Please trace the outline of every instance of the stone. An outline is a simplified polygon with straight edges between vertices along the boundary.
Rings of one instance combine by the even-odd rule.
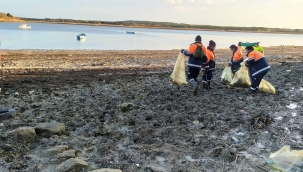
[[[40,123],[36,126],[36,130],[37,134],[47,133],[52,134],[63,134],[61,133],[65,132],[65,125],[63,123],[55,122],[56,121],[49,123]]]
[[[91,171],[88,172],[122,172],[122,170],[118,169],[117,169],[104,168],[100,169]]]
[[[57,156],[57,158],[60,163],[66,160],[71,158],[75,158],[76,156],[75,150],[69,150],[65,151],[61,153],[60,152]]]
[[[7,128],[14,129],[20,127],[22,127],[26,125],[24,122],[19,119],[15,119],[17,120],[8,121],[4,122],[4,123]]]
[[[56,169],[56,171],[61,172],[76,172],[85,171],[84,168],[85,170],[88,166],[88,165],[85,161],[78,159],[73,158],[69,159],[61,163]]]
[[[119,105],[120,108],[122,112],[127,112],[131,110],[131,108],[135,105],[131,103],[123,103]]]
[[[48,149],[44,151],[46,152],[44,152],[46,156],[51,156],[56,154],[61,153],[65,151],[69,148],[67,145],[58,145],[60,146],[56,146]]]
[[[35,128],[33,127],[19,127],[19,128],[12,131],[11,134],[12,134],[16,137],[15,138],[21,141],[26,141],[30,142],[35,141],[36,135]]]
[[[15,151],[15,149],[12,145],[8,144],[5,144],[0,147],[3,149],[3,150],[8,152],[9,151]]]
[[[0,122],[7,119],[13,118],[13,117],[15,113],[15,109],[3,109],[5,110],[0,110]]]

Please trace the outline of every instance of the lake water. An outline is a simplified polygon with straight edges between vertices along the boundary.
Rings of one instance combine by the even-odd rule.
[[[107,27],[103,26],[66,25],[60,24],[28,23],[33,28],[29,30],[24,30],[18,29],[18,25],[22,23],[0,23],[0,49],[89,49],[112,50],[134,50],[138,49],[155,50],[184,49],[188,48],[189,44],[193,42],[196,35],[202,35],[202,42],[206,45],[212,38],[217,44],[217,48],[227,48],[232,44],[236,44],[240,41],[247,42],[261,42],[261,46],[269,46],[290,45],[303,46],[303,35],[277,34],[250,33],[230,32],[199,31],[179,30],[152,29],[138,28]],[[75,36],[80,33],[86,33],[87,37],[85,41],[77,41]],[[133,31],[137,34],[126,34],[126,31]]]

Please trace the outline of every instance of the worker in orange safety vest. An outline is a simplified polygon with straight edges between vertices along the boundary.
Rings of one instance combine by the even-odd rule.
[[[240,69],[241,65],[240,65],[243,61],[243,56],[241,42],[240,43],[239,41],[238,46],[234,45],[234,44],[230,46],[230,49],[233,53],[231,60],[229,64],[230,67],[231,65],[232,73],[234,74]]]

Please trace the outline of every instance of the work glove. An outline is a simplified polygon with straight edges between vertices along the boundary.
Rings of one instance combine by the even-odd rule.
[[[185,50],[183,49],[182,49],[181,49],[180,53],[181,52],[183,55]]]
[[[245,63],[246,68],[247,67],[250,67],[250,64]]]
[[[231,61],[228,65],[229,67],[233,65],[232,64]]]

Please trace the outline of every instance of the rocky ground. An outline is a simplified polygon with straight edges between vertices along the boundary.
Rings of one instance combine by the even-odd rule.
[[[218,66],[213,84],[215,89],[209,91],[199,90],[198,96],[193,96],[190,86],[175,86],[169,77],[178,54],[178,50],[162,51],[110,51],[26,50],[1,50],[1,78],[0,109],[15,108],[14,114],[0,116],[0,172],[12,171],[45,172],[90,171],[105,168],[111,168],[103,171],[119,169],[125,172],[137,171],[160,172],[236,171],[268,171],[267,159],[271,153],[277,151],[284,145],[289,145],[294,149],[303,149],[303,76],[303,47],[271,47],[264,50],[273,68],[265,78],[278,90],[276,95],[261,93],[245,96],[245,89],[239,88],[229,89],[220,83],[220,75],[231,54],[229,50],[216,50]],[[249,119],[263,110],[272,120],[264,123]]]

